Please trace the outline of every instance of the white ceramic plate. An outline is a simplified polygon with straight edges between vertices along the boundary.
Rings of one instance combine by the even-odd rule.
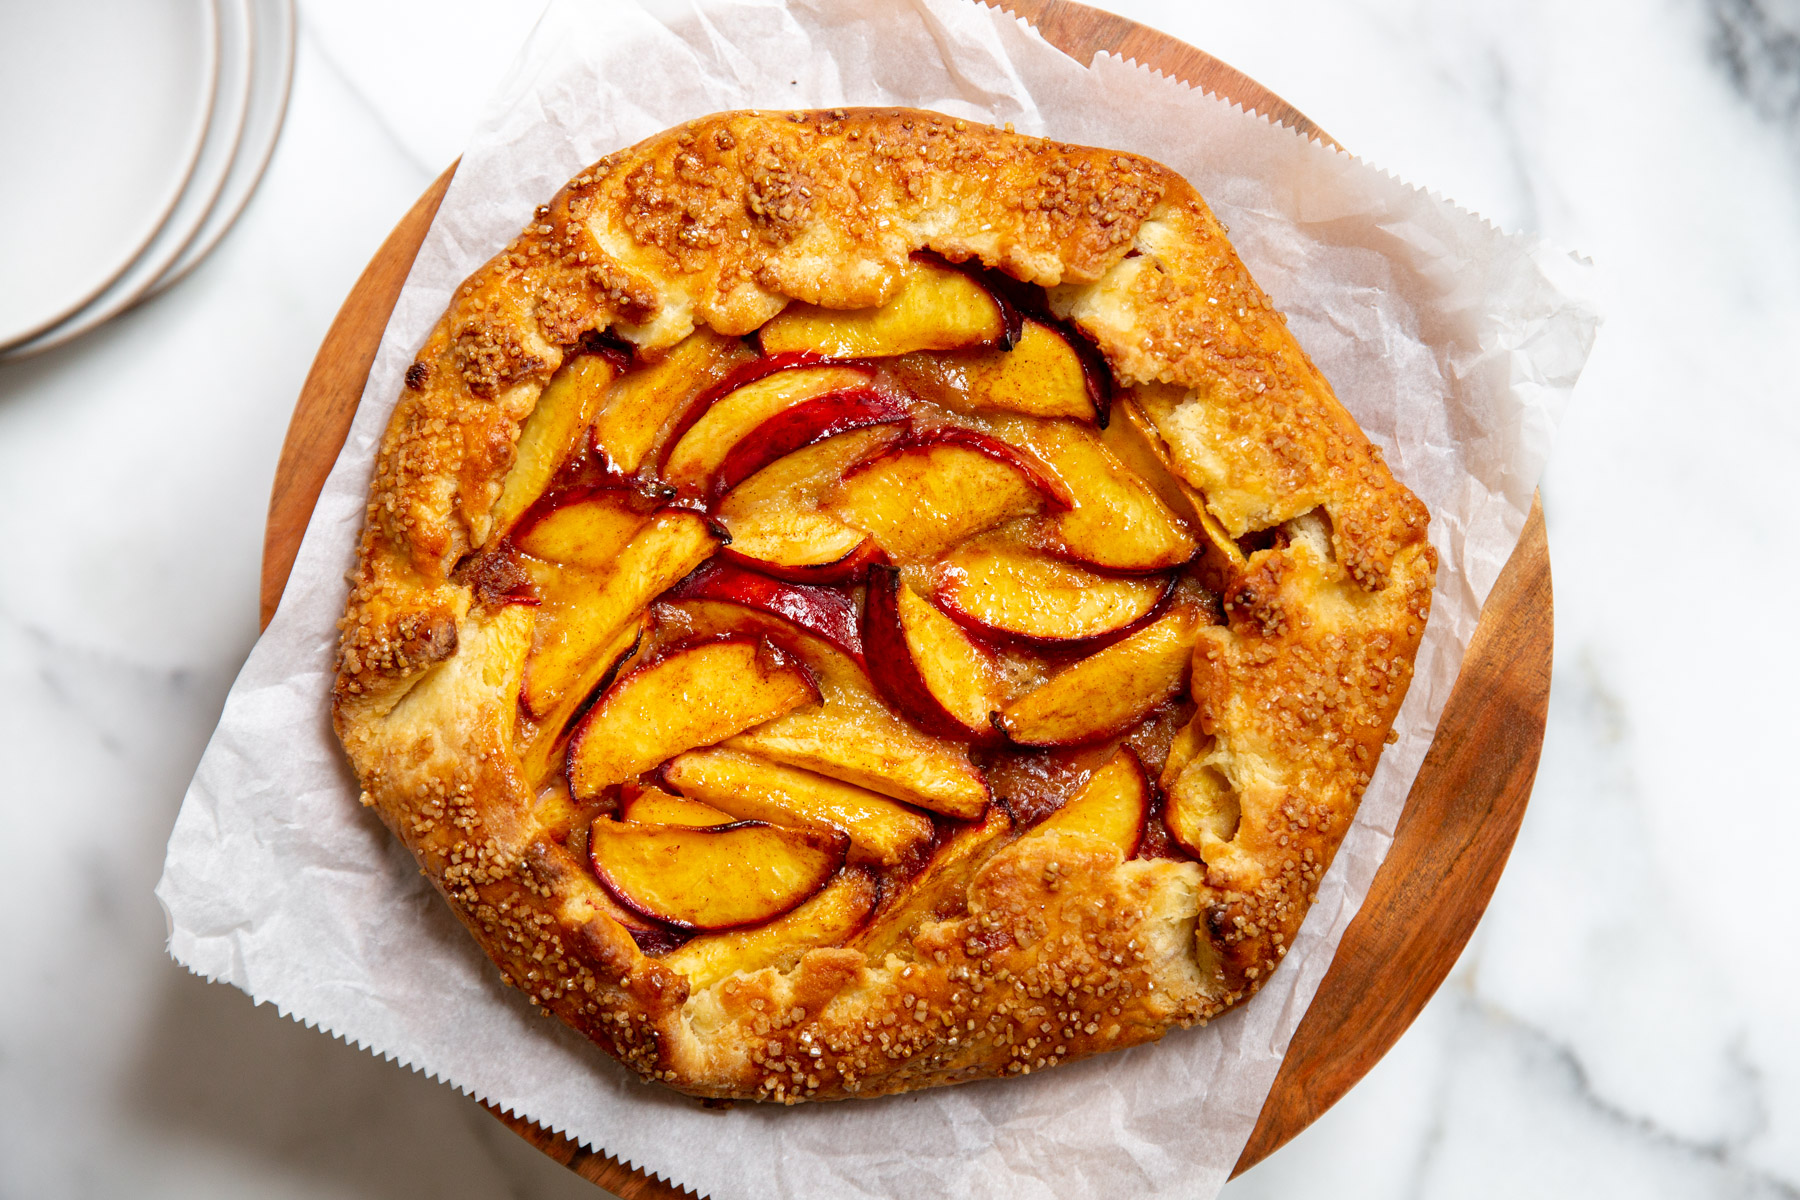
[[[237,155],[220,195],[198,234],[142,298],[156,295],[185,276],[218,244],[244,209],[268,165],[281,131],[291,86],[295,48],[295,10],[293,0],[250,0],[253,39],[250,106]]]
[[[220,32],[219,72],[214,106],[199,158],[172,212],[153,238],[124,272],[84,306],[49,329],[0,353],[0,360],[16,360],[60,346],[93,329],[137,303],[191,244],[218,198],[239,148],[249,103],[253,48],[249,0],[215,0]]]
[[[219,69],[219,23],[213,0],[8,0],[0,5],[0,159],[6,165],[0,189],[0,348],[18,342],[60,321],[102,291],[130,265],[170,216],[197,161],[207,132]]]

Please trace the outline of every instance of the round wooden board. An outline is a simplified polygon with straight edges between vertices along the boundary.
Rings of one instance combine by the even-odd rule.
[[[1535,504],[1519,544],[1489,598],[1481,622],[1397,829],[1394,843],[1296,1034],[1235,1172],[1242,1173],[1306,1128],[1362,1078],[1408,1027],[1447,975],[1486,907],[1517,834],[1536,773],[1546,719],[1552,652],[1552,589],[1542,512]],[[454,171],[452,164],[413,206],[370,262],[330,327],[302,389],[278,464],[266,533],[262,579],[262,621],[266,625],[280,598],[319,491],[343,443],[380,340],[405,278]],[[1085,64],[1098,51],[1115,51],[1327,142],[1332,139],[1292,106],[1218,59],[1146,27],[1070,0],[1007,0],[1006,9],[1029,20],[1055,45]],[[628,1200],[663,1200],[688,1193],[532,1124],[489,1108],[500,1121],[571,1170]]]

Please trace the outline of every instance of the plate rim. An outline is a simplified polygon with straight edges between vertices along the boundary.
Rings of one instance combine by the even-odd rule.
[[[249,108],[255,110],[258,94],[274,96],[266,130],[253,129],[247,119],[244,137],[231,166],[250,163],[235,189],[229,171],[223,189],[198,233],[181,254],[137,301],[139,305],[169,289],[196,269],[224,239],[247,208],[268,169],[284,128],[291,92],[297,49],[297,20],[295,0],[247,0],[250,12],[252,76]],[[259,93],[259,78],[254,71],[266,33],[272,29],[279,35],[273,42],[281,47],[272,74],[260,78],[272,81],[267,93]]]
[[[251,102],[254,44],[249,0],[209,0],[220,27],[219,73],[215,83],[214,102],[199,155],[175,204],[157,232],[118,276],[96,296],[52,327],[0,351],[0,362],[22,361],[70,343],[135,307],[192,243],[215,206],[238,155]],[[223,94],[229,67],[234,58],[243,63],[231,95]],[[207,163],[208,150],[216,146],[222,149],[215,162]],[[224,19],[228,11],[238,13],[235,24]],[[226,42],[227,25],[235,36]],[[181,211],[192,198],[191,212]]]
[[[197,166],[210,127],[217,94],[221,55],[218,0],[193,0],[196,11],[204,15],[201,25],[205,101],[192,113],[187,148],[165,196],[151,209],[145,232],[98,283],[71,303],[29,326],[9,331],[0,328],[0,360],[10,351],[57,327],[105,293],[141,256],[171,218]]]

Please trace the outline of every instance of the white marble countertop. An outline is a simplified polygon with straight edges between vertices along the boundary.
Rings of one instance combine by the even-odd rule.
[[[1800,9],[1790,0],[1428,2],[1424,0],[1115,0],[1107,6],[1211,51],[1285,96],[1360,155],[1494,219],[1590,254],[1600,266],[1608,321],[1543,486],[1556,583],[1557,674],[1537,793],[1492,907],[1451,979],[1391,1055],[1325,1119],[1225,1192],[1228,1197],[1800,1196],[1800,946],[1784,848],[1800,842],[1800,790],[1788,765],[1800,640],[1784,618],[1750,633],[1732,621],[1737,609],[1779,612],[1796,590],[1800,547],[1781,484],[1800,445],[1800,386],[1788,358],[1800,344]],[[261,192],[210,262],[164,297],[67,348],[0,374],[0,753],[0,831],[25,910],[0,939],[0,1197],[587,1197],[598,1193],[518,1141],[462,1095],[307,1030],[168,963],[152,888],[178,800],[255,630],[257,579],[267,490],[294,396],[337,304],[394,221],[447,162],[538,8],[537,0],[301,0],[298,67],[287,129]]]

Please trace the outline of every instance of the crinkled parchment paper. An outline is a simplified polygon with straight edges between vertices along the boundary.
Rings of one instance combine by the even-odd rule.
[[[350,436],[320,499],[279,612],[238,678],[175,825],[160,886],[175,959],[298,1018],[689,1187],[720,1197],[1210,1197],[1224,1181],[1248,1136],[1291,1036],[1380,862],[1486,596],[1516,542],[1561,413],[1597,327],[1578,261],[1489,224],[1352,159],[1134,65],[1106,58],[1078,65],[1012,18],[962,0],[754,0],[659,7],[567,2],[552,4],[475,133],[387,329]],[[509,240],[539,205],[590,161],[688,118],[722,109],[911,104],[1068,141],[1132,150],[1166,162],[1193,181],[1231,228],[1237,248],[1352,412],[1430,509],[1442,567],[1433,615],[1398,730],[1291,953],[1256,999],[1207,1027],[1041,1074],[874,1101],[716,1111],[634,1077],[508,987],[358,796],[326,717],[336,631],[375,450],[411,359],[461,280]]]

